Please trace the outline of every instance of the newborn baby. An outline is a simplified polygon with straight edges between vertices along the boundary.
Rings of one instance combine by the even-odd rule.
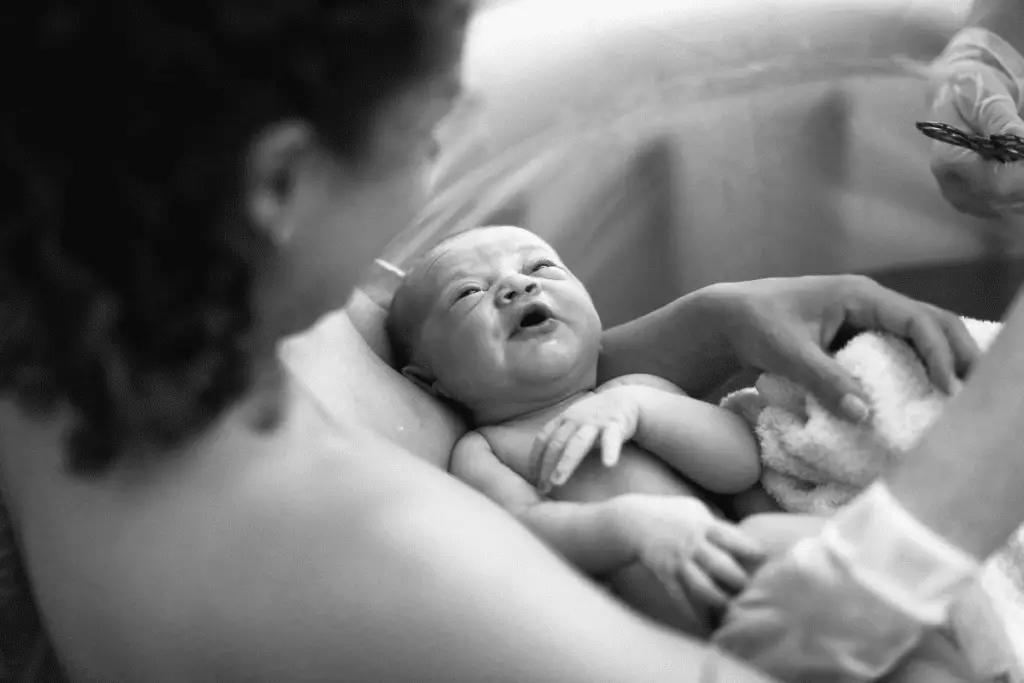
[[[760,478],[760,462],[756,442],[747,424],[734,413],[689,397],[671,383],[652,376],[630,375],[598,386],[596,382],[602,323],[586,290],[543,239],[516,227],[488,227],[457,234],[438,244],[410,270],[393,299],[387,329],[403,374],[426,390],[461,406],[475,428],[454,447],[450,472],[508,509],[583,571],[603,579],[628,602],[654,617],[695,634],[707,635],[729,598],[740,591],[764,558],[763,544],[713,512],[692,494],[689,482],[712,493],[731,494],[749,490]],[[555,463],[573,461],[597,447],[603,459],[586,459],[567,482],[555,472],[556,490],[542,487]],[[802,523],[799,517],[787,516],[777,523],[751,525],[765,541]]]

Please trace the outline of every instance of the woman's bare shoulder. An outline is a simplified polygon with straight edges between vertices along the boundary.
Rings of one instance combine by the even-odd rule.
[[[17,529],[30,579],[58,652],[73,677],[89,680],[203,681],[320,679],[365,668],[364,680],[393,680],[386,671],[396,661],[392,616],[404,612],[405,632],[425,641],[449,594],[494,574],[452,571],[450,567],[471,567],[480,550],[461,539],[506,525],[511,536],[524,531],[448,475],[370,431],[338,432],[319,420],[316,407],[299,401],[284,427],[270,436],[229,431],[212,435],[192,452],[139,475],[114,474],[89,480],[72,476],[62,467],[60,427],[20,420],[8,404],[0,409],[4,493],[15,499]]]

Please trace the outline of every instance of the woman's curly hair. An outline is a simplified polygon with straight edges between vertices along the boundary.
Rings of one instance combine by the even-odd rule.
[[[120,454],[137,447],[173,448],[202,430],[247,389],[253,359],[254,279],[270,256],[270,246],[245,221],[240,207],[244,154],[249,141],[264,125],[293,116],[311,121],[338,152],[357,162],[368,153],[376,116],[395,96],[450,60],[446,47],[465,20],[445,0],[209,0],[200,4],[165,0],[115,0],[105,3],[39,1],[14,4],[0,21],[0,35],[17,56],[20,72],[9,62],[0,109],[0,364],[0,394],[11,394],[25,410],[42,416],[62,404],[71,405],[78,419],[69,439],[69,466],[78,473],[103,471]]]

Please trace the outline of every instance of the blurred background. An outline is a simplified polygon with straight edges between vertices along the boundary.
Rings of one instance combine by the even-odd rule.
[[[925,68],[966,18],[969,0],[494,0],[482,4],[472,25],[464,64],[468,93],[439,133],[443,148],[433,201],[419,222],[392,245],[384,259],[400,268],[443,234],[480,224],[519,224],[548,238],[590,289],[607,326],[626,320],[701,286],[718,281],[818,273],[863,272],[912,295],[975,317],[998,318],[1021,280],[1024,220],[979,220],[958,213],[943,200],[928,167],[929,142],[913,125],[925,117]]]

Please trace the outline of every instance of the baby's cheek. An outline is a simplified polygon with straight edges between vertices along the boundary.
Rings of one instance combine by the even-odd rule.
[[[497,358],[493,345],[473,334],[457,334],[452,334],[452,340],[441,353],[440,366],[444,368],[444,373],[459,383],[470,382],[477,383],[482,382],[492,375],[497,366]]]

